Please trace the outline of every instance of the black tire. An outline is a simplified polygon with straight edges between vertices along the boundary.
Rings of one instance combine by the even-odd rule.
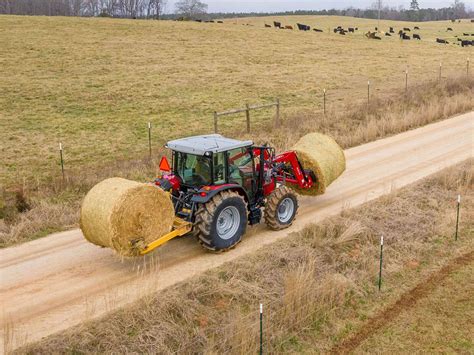
[[[200,205],[196,213],[194,228],[194,232],[200,243],[205,249],[217,252],[222,252],[230,249],[240,242],[242,237],[245,233],[247,225],[247,204],[242,196],[235,192],[229,191],[222,191],[205,204]],[[232,220],[232,224],[228,222]],[[224,232],[228,230],[227,234]]]
[[[296,216],[298,208],[298,202],[297,195],[292,190],[285,186],[280,186],[271,193],[267,198],[265,206],[265,222],[270,229],[275,230],[279,230],[287,228],[292,224]],[[282,209],[286,209],[283,212]]]

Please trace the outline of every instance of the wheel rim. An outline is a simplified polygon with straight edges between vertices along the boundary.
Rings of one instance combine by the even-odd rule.
[[[292,199],[288,197],[284,199],[283,199],[278,207],[277,213],[279,221],[282,223],[286,223],[287,222],[292,218],[295,206],[294,203],[293,199]]]
[[[233,237],[237,231],[239,227],[240,221],[240,214],[237,208],[233,206],[228,206],[221,211],[218,217],[217,222],[217,233],[221,239],[227,240]]]

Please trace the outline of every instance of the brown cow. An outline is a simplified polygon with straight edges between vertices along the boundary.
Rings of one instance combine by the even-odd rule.
[[[285,29],[293,30],[293,27],[291,25],[287,25],[286,24]]]

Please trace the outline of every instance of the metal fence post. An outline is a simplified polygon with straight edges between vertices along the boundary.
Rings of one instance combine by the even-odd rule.
[[[324,87],[323,92],[323,110],[325,116],[326,114],[326,90]]]
[[[249,104],[246,104],[246,121],[247,133],[250,133],[250,109]]]
[[[218,115],[216,111],[214,111],[214,133],[218,133]]]
[[[405,72],[405,91],[407,94],[408,90],[408,67]]]
[[[262,355],[263,353],[263,304],[260,304],[260,347],[259,354]]]
[[[149,152],[149,158],[151,161],[152,157],[152,153],[151,136],[151,122],[148,122],[148,136]]]
[[[60,160],[62,175],[62,179],[64,183],[65,177],[64,165],[63,152],[63,147],[61,142],[59,144]]]
[[[368,81],[367,92],[367,109],[369,112],[370,98],[370,80]]]
[[[456,242],[458,238],[459,221],[460,209],[461,198],[461,196],[459,193],[457,200],[457,211],[456,224],[455,237]]]
[[[378,287],[379,291],[381,290],[382,278],[382,274],[383,256],[383,243],[384,245],[383,235],[381,236],[380,245],[380,257],[379,272]]]
[[[276,125],[278,126],[280,123],[280,101],[278,97],[276,100]]]

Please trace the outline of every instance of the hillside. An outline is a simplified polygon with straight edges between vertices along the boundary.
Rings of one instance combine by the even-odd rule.
[[[324,34],[264,28],[263,24],[274,18],[254,18],[225,20],[224,24],[208,23],[81,18],[0,16],[0,29],[3,34],[0,39],[3,78],[0,82],[1,129],[5,138],[0,144],[3,163],[0,172],[0,182],[7,185],[31,178],[45,180],[59,173],[58,158],[58,142],[63,141],[68,168],[76,169],[107,164],[117,159],[141,156],[147,153],[147,121],[153,124],[153,147],[159,147],[169,138],[212,131],[212,112],[280,98],[284,115],[322,108],[321,90],[328,88],[328,103],[332,108],[366,99],[366,81],[371,80],[373,94],[384,95],[404,86],[405,70],[409,66],[410,84],[437,77],[439,64],[443,62],[443,77],[465,73],[466,57],[474,57],[472,48],[436,44],[431,39],[445,34],[446,25],[455,26],[456,33],[472,30],[471,23],[452,24],[445,22],[423,23],[420,33],[424,41],[401,42],[395,37],[375,41],[366,39],[361,33],[376,26],[376,21],[343,17],[298,17],[278,18],[282,23],[294,25],[297,21],[323,28]],[[346,36],[337,35],[327,30],[338,25],[359,27],[359,32]],[[255,129],[262,129],[274,113],[263,111],[253,116],[258,123]],[[242,122],[242,116],[225,119],[224,132],[235,136],[235,121]],[[415,24],[382,21],[382,27],[412,26]]]

